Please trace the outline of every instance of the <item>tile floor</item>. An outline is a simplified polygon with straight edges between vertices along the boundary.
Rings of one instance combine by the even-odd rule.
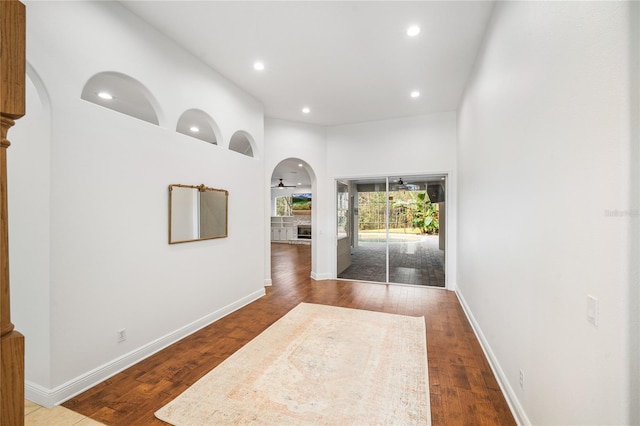
[[[444,287],[445,283],[444,262],[444,251],[438,249],[438,236],[429,235],[421,237],[420,241],[406,242],[394,242],[389,245],[390,264],[389,281],[395,283]],[[369,242],[363,239],[357,248],[352,248],[352,265],[338,276],[339,278],[360,280],[376,282],[386,282],[386,243],[380,242]]]
[[[25,426],[99,426],[103,424],[61,406],[57,406],[49,409],[27,400],[25,400]]]

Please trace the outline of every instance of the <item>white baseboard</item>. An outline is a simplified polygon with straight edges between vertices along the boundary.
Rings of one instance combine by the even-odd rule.
[[[333,275],[329,273],[319,274],[313,271],[312,270],[310,277],[315,280],[319,281],[320,280],[328,280],[335,279],[335,276],[331,276]]]
[[[265,290],[263,288],[238,300],[168,334],[71,380],[53,389],[49,389],[29,381],[25,381],[25,395],[26,399],[48,408],[58,405],[146,358],[176,342],[254,301],[265,295]]]
[[[481,329],[474,317],[462,294],[457,289],[455,292],[478,340],[487,358],[500,387],[504,395],[518,425],[531,425],[531,424],[521,404],[509,382],[505,374]]]
[[[272,281],[269,277],[268,279],[264,279],[264,286],[272,286]]]

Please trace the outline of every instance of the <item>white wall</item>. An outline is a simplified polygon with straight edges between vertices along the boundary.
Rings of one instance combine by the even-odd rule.
[[[50,226],[50,175],[51,171],[50,160],[50,106],[48,96],[39,78],[33,69],[29,67],[26,89],[27,114],[15,124],[8,134],[11,145],[7,152],[7,171],[8,177],[10,272],[12,320],[17,330],[26,335],[25,361],[28,371],[28,378],[42,384],[49,385],[51,345],[50,332],[50,317],[51,313],[49,279],[51,249]]]
[[[631,268],[629,272],[630,288],[628,296],[628,304],[631,315],[629,331],[630,341],[630,393],[629,398],[631,403],[629,420],[633,424],[640,424],[640,220],[636,220],[631,223],[632,236],[629,251]],[[629,201],[631,205],[640,206],[640,200],[640,50],[640,2],[633,2],[630,6],[630,15],[629,20],[631,28],[630,35],[631,47],[630,51],[631,89],[629,99],[631,122],[631,145],[630,154],[631,170],[630,179],[635,190],[630,194]],[[640,209],[635,211],[640,215]]]
[[[264,196],[263,106],[113,2],[27,2],[27,61],[40,77],[50,97],[51,129],[35,123],[29,137],[19,142],[28,148],[14,150],[10,159],[12,175],[10,204],[22,218],[11,222],[11,264],[14,287],[32,281],[33,294],[17,290],[12,300],[16,328],[27,336],[27,396],[46,405],[58,402],[189,332],[264,294],[263,282],[265,221],[255,219],[269,215],[259,202]],[[229,238],[168,246],[168,184],[201,184],[229,190]],[[139,80],[154,94],[161,109],[159,127],[79,99],[87,79],[101,71],[119,71]],[[223,140],[217,146],[174,132],[180,114],[193,107],[209,112],[220,128]],[[247,131],[256,142],[254,159],[226,150],[230,136],[237,130]],[[127,329],[127,341],[118,344],[116,330]],[[33,248],[36,233],[45,234],[41,244]],[[39,186],[32,193],[25,193],[34,180]],[[37,320],[30,319],[36,297]],[[242,170],[244,179],[235,179],[235,170]],[[37,229],[26,230],[29,223],[37,223]],[[43,349],[42,357],[31,352]]]
[[[336,253],[335,232],[336,226],[335,185],[334,180],[338,178],[349,178],[402,175],[407,174],[448,174],[447,187],[447,210],[450,215],[448,223],[455,224],[456,200],[456,113],[448,112],[332,127],[327,129],[327,176],[332,183],[327,187],[329,191],[325,196],[332,201],[331,214],[325,217],[327,229],[333,229],[333,243],[325,248],[329,252],[330,270],[335,278]],[[448,288],[455,288],[456,238],[455,226],[449,226],[447,236],[446,279]]]
[[[459,111],[458,182],[458,286],[461,297],[488,350],[523,424],[637,424],[638,400],[631,397],[630,374],[639,354],[630,349],[630,307],[638,304],[627,297],[637,284],[637,232],[638,210],[637,197],[638,181],[630,179],[638,165],[638,140],[631,137],[630,104],[638,101],[637,90],[631,99],[631,78],[638,80],[637,39],[632,46],[630,24],[638,26],[637,15],[631,19],[629,2],[497,2],[479,59]],[[587,294],[600,299],[600,323],[594,327],[586,319]],[[524,388],[519,388],[519,370],[524,372]],[[630,63],[631,48],[635,48],[636,65]]]
[[[266,151],[265,168],[266,179],[270,179],[274,167],[285,158],[298,158],[306,162],[315,175],[313,190],[313,206],[312,277],[316,279],[334,279],[336,275],[336,221],[335,178],[406,174],[449,173],[448,193],[451,212],[455,213],[456,127],[456,113],[451,113],[435,114],[325,128],[275,119],[266,119],[265,124],[265,147]],[[450,227],[449,248],[447,255],[447,280],[452,288],[455,284],[455,228]],[[265,273],[265,282],[270,278],[270,247],[266,247],[267,255]],[[267,209],[271,208],[271,198],[266,196],[265,205]]]

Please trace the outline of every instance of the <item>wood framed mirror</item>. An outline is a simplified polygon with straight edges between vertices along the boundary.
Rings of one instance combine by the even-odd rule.
[[[173,244],[219,238],[228,237],[228,191],[208,187],[203,184],[198,186],[175,184],[170,184],[169,189],[169,244]]]

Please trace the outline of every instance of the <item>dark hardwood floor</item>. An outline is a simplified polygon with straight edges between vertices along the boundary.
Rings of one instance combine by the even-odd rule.
[[[454,293],[443,289],[338,281],[315,281],[310,278],[310,247],[304,245],[272,244],[272,287],[268,287],[266,296],[191,335],[66,402],[63,406],[108,425],[167,425],[154,417],[154,412],[175,397],[286,313],[300,302],[316,303],[416,316],[426,316],[428,364],[432,420],[433,425],[514,425],[515,421],[478,342]]]

